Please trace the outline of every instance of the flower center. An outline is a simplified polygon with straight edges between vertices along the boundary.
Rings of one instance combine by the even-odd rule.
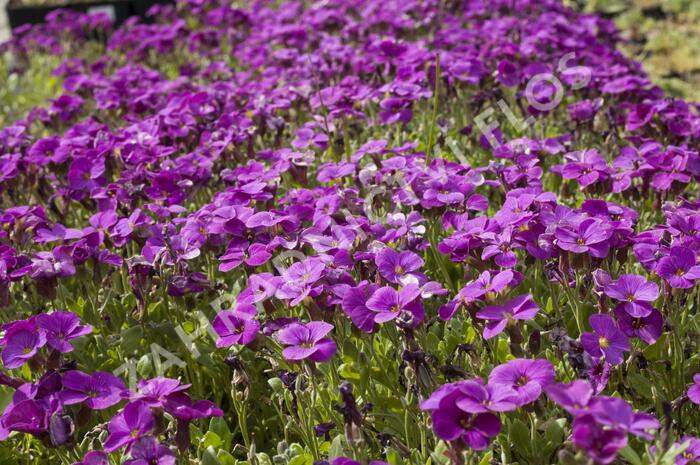
[[[459,422],[461,427],[465,430],[469,430],[472,428],[473,424],[473,416],[470,415],[469,417],[465,417],[460,420]]]
[[[577,244],[580,245],[585,245],[585,241],[581,238],[580,238],[578,239],[577,240]]]
[[[685,270],[681,268],[680,268],[676,270],[675,275],[681,277],[685,274]]]
[[[397,265],[394,270],[394,272],[398,275],[404,274],[405,272],[405,271],[401,265]]]
[[[525,385],[529,382],[529,380],[526,375],[521,375],[516,381],[516,386],[521,387]]]
[[[603,349],[607,349],[610,345],[608,340],[604,337],[600,337],[598,342],[599,342],[600,347]]]
[[[626,297],[627,301],[630,302],[634,302],[635,298],[635,295],[633,294],[628,294]]]
[[[25,347],[22,349],[22,353],[25,355],[29,354],[32,350],[32,347]]]

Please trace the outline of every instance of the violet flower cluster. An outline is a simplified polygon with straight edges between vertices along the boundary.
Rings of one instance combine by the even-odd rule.
[[[620,34],[608,19],[576,11],[556,0],[427,0],[267,1],[183,0],[153,9],[150,23],[133,19],[114,30],[106,18],[58,11],[40,25],[20,29],[0,50],[13,58],[12,72],[21,78],[43,57],[60,60],[51,77],[61,85],[55,96],[0,130],[0,304],[3,308],[0,383],[9,402],[0,417],[0,453],[21,446],[52,464],[270,463],[351,465],[397,463],[611,463],[621,459],[667,465],[691,463],[700,457],[698,326],[700,229],[700,106],[669,96],[648,80],[640,64],[619,52]]]

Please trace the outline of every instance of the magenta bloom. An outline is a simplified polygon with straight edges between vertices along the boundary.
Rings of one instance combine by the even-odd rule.
[[[700,373],[696,373],[693,377],[694,384],[689,388],[687,394],[689,399],[694,403],[700,405]]]
[[[586,380],[577,379],[570,383],[566,384],[551,384],[545,387],[545,392],[551,400],[571,414],[576,415],[583,411],[588,405],[594,394],[593,386]]]
[[[458,401],[465,398],[463,389],[468,390],[476,383],[467,381],[444,385],[439,388],[427,399],[421,405],[421,409],[432,412],[433,429],[437,437],[446,441],[452,441],[461,440],[469,447],[476,450],[481,450],[487,447],[493,437],[499,434],[501,427],[500,419],[492,413],[481,413],[475,414],[466,412],[457,406]]]
[[[217,315],[212,323],[212,327],[219,337],[216,342],[216,347],[229,347],[235,344],[246,345],[255,340],[260,328],[260,323],[250,313],[239,311],[220,311]]]
[[[539,309],[537,305],[532,299],[532,294],[524,294],[513,299],[501,306],[488,306],[478,311],[475,317],[491,321],[486,326],[483,333],[484,339],[489,339],[494,337],[501,333],[511,321],[522,320],[530,320],[534,318]]]
[[[515,392],[514,400],[517,406],[521,406],[533,402],[540,396],[543,389],[555,381],[555,373],[554,368],[548,360],[544,359],[513,359],[494,368],[489,375],[488,380],[490,384],[497,385],[501,385],[511,389]]]
[[[468,413],[506,412],[511,411],[516,409],[516,394],[513,389],[503,385],[484,384],[479,380],[477,381],[466,381],[459,383],[459,389],[462,395],[456,402],[458,408]]]
[[[667,281],[672,288],[685,289],[693,287],[696,280],[700,279],[700,266],[696,266],[697,260],[696,253],[690,248],[678,246],[673,246],[670,250],[667,256],[662,257],[658,262],[656,266],[656,273],[662,278]]]
[[[130,453],[131,459],[124,462],[124,465],[175,465],[176,461],[176,457],[172,450],[166,446],[160,443],[153,436],[146,436],[137,440],[130,449]]]
[[[140,380],[138,383],[138,392],[131,396],[131,400],[139,400],[150,407],[154,407],[163,408],[164,404],[169,400],[170,396],[187,390],[192,385],[186,384],[182,384],[179,380],[162,377],[158,377],[147,380]]]
[[[507,288],[513,280],[514,275],[511,269],[497,273],[488,271],[484,271],[478,278],[471,282],[461,289],[455,299],[440,307],[439,312],[440,318],[444,320],[450,320],[458,310],[462,304],[468,304],[476,301],[488,294],[496,294]]]
[[[648,344],[653,344],[661,335],[663,331],[663,317],[659,311],[654,308],[647,316],[636,318],[632,317],[628,312],[618,306],[614,311],[620,329],[627,337],[636,337]]]
[[[616,429],[612,429],[604,428],[596,423],[592,415],[587,414],[576,417],[573,423],[572,440],[574,446],[586,452],[589,457],[602,464],[608,464],[614,461],[619,450],[627,445],[627,437],[625,433]]]
[[[557,227],[555,231],[556,245],[563,250],[579,254],[583,253],[587,253],[593,257],[599,258],[603,258],[607,256],[610,246],[609,242],[612,235],[612,230],[604,225],[601,221],[593,218],[587,218],[579,223],[573,230],[565,227]]]
[[[316,295],[320,292],[321,286],[316,286],[315,283],[320,280],[324,273],[326,266],[318,257],[311,257],[300,262],[296,262],[289,267],[283,274],[283,284],[277,289],[276,296],[281,299],[291,299],[291,305],[296,306],[308,296],[312,296]]]
[[[354,325],[366,333],[373,333],[376,327],[375,319],[375,313],[366,306],[368,298],[380,287],[376,284],[371,284],[366,281],[362,281],[358,286],[345,289],[342,295],[342,303],[341,307],[344,313],[350,317]]]
[[[615,365],[621,363],[624,359],[624,352],[630,350],[630,345],[628,337],[619,329],[614,319],[608,315],[604,314],[594,314],[589,317],[589,322],[595,333],[584,332],[581,336],[581,343],[586,351],[593,357],[597,359],[604,355],[608,363]]]
[[[185,422],[190,422],[200,418],[213,417],[218,417],[223,416],[223,411],[216,406],[213,402],[206,400],[193,401],[190,396],[183,392],[178,392],[168,396],[165,400],[164,405],[164,410],[179,420]]]
[[[466,285],[459,293],[459,297],[466,303],[472,302],[489,293],[498,293],[505,289],[513,281],[514,273],[510,270],[506,270],[498,273],[495,272],[485,271],[474,281]]]
[[[105,372],[96,372],[92,374],[88,374],[75,370],[66,373],[63,377],[63,382],[64,390],[60,393],[61,399],[65,404],[70,405],[83,402],[90,408],[96,410],[100,410],[113,406],[122,400],[122,395],[126,389],[122,381],[111,373]]]
[[[658,287],[655,283],[647,281],[643,276],[628,274],[620,276],[617,280],[610,283],[605,286],[604,291],[607,296],[621,303],[622,308],[633,317],[637,318],[646,316],[650,314],[652,310],[651,302],[655,301],[658,297],[659,293]]]
[[[104,450],[111,453],[125,446],[130,445],[150,432],[155,427],[155,420],[149,407],[144,402],[136,401],[126,405],[122,411],[111,419],[108,425],[108,430],[110,434],[104,444]]]
[[[277,333],[277,340],[281,343],[287,346],[282,353],[285,359],[295,361],[306,359],[316,362],[325,362],[331,359],[335,354],[337,349],[335,343],[332,339],[324,337],[335,327],[328,323],[318,321],[314,321],[307,324],[295,323],[291,323]]]
[[[67,341],[83,336],[92,332],[92,327],[89,325],[81,325],[79,319],[74,313],[65,311],[56,311],[49,314],[41,314],[37,316],[37,326],[45,331],[48,345],[62,353],[67,353],[73,351],[74,347]]]
[[[81,461],[74,464],[75,465],[109,465],[108,456],[104,452],[100,451],[91,451],[86,454]]]
[[[375,263],[380,274],[388,281],[395,284],[407,284],[411,282],[417,283],[417,280],[412,273],[421,269],[424,263],[421,257],[410,251],[403,251],[399,252],[392,248],[388,247],[378,252],[375,258]]]
[[[7,331],[4,337],[5,346],[2,352],[2,360],[5,367],[11,369],[20,367],[30,359],[46,344],[47,340],[46,335],[43,330],[37,329],[33,321],[22,321],[12,325]]]
[[[379,324],[396,319],[405,311],[410,312],[413,316],[416,325],[424,319],[424,310],[418,299],[421,293],[420,288],[414,284],[409,284],[398,291],[392,287],[387,286],[377,289],[367,301],[366,305],[369,310],[375,312],[374,321]]]

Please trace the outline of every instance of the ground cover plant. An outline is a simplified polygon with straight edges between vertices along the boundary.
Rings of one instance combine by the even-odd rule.
[[[608,19],[576,11],[553,0],[438,0],[260,1],[184,0],[173,6],[155,7],[153,24],[131,21],[114,31],[104,17],[58,12],[4,44],[2,70],[25,95],[16,99],[4,89],[0,135],[0,238],[1,370],[0,463],[109,465],[234,464],[347,465],[366,464],[687,464],[700,460],[698,335],[700,208],[698,194],[700,117],[697,104],[669,97],[649,80],[640,65],[619,51],[619,33]]]

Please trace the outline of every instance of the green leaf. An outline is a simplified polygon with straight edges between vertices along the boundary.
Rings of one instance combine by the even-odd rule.
[[[560,445],[564,440],[565,434],[561,426],[555,421],[550,421],[545,430],[545,438],[549,441],[556,446]]]
[[[516,419],[510,424],[509,435],[509,441],[514,445],[514,449],[526,457],[530,457],[531,453],[531,441],[529,428],[520,420]]]
[[[629,385],[639,394],[644,397],[648,399],[652,399],[653,397],[652,386],[648,379],[643,376],[637,372],[629,372],[628,375],[629,381],[628,385]]]
[[[344,446],[343,448],[344,437],[342,434],[338,434],[333,440],[330,448],[328,454],[328,458],[332,460],[333,459],[344,455]]]
[[[643,465],[642,461],[638,454],[628,445],[619,451],[620,455],[632,465]]]
[[[289,461],[288,465],[312,465],[313,461],[313,457],[309,454],[305,453],[304,454],[298,455],[293,458]]]
[[[229,428],[224,417],[213,417],[209,424],[209,430],[217,434],[221,438],[222,442],[222,448],[227,450],[230,449],[231,443],[231,433]]]
[[[129,328],[122,331],[121,336],[121,346],[124,351],[130,354],[137,351],[141,348],[141,343],[143,339],[143,331],[141,326],[134,326]]]
[[[386,453],[387,462],[391,465],[403,465],[403,460],[401,456],[398,452],[398,451],[392,448],[389,448]]]
[[[488,465],[492,462],[491,461],[493,455],[491,451],[490,451],[488,452],[487,452],[479,463],[479,465]]]
[[[228,452],[222,449],[220,449],[217,453],[217,457],[221,465],[236,465],[236,461],[234,457]]]
[[[215,450],[213,447],[209,446],[205,450],[202,456],[202,460],[201,461],[202,465],[222,465]]]
[[[219,435],[212,431],[207,431],[209,432],[205,433],[202,439],[202,446],[206,448],[211,447],[218,450],[223,443],[223,442]]]

